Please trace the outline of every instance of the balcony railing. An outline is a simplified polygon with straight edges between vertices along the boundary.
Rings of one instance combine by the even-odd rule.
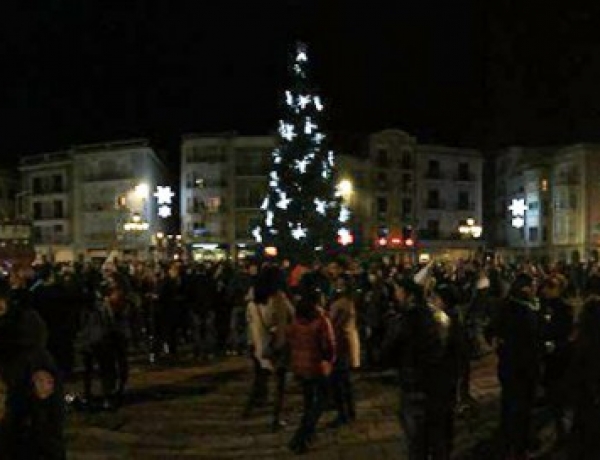
[[[39,220],[37,221],[44,220],[55,220],[68,219],[68,217],[67,213],[44,213],[40,214],[34,214],[33,220]]]

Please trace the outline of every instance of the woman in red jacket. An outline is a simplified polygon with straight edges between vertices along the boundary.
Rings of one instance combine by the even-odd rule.
[[[291,353],[291,365],[293,373],[299,380],[302,386],[304,401],[303,414],[300,425],[289,444],[289,449],[298,454],[305,453],[314,437],[317,424],[322,413],[327,380],[335,354],[335,343],[332,325],[321,308],[322,293],[314,288],[304,288],[296,308],[296,319],[288,328],[286,334]]]

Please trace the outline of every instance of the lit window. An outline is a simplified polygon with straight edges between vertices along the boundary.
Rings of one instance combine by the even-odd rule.
[[[541,184],[541,190],[545,192],[548,191],[548,180],[546,179],[542,179]]]

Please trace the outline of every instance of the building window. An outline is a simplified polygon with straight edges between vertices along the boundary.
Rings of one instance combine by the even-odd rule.
[[[469,163],[461,162],[463,163],[459,163],[458,168],[458,180],[461,181],[469,181],[470,179]]]
[[[542,240],[543,242],[547,242],[548,240],[548,230],[547,226],[544,226],[542,229]]]
[[[538,227],[531,227],[527,230],[529,230],[529,238],[528,238],[530,242],[534,242],[538,241],[539,236],[538,233]]]
[[[412,169],[412,165],[411,154],[408,152],[404,152],[402,155],[402,159],[401,166],[402,164],[402,169]]]
[[[546,192],[548,191],[548,180],[546,179],[542,179],[541,184],[541,191]]]
[[[441,178],[440,165],[439,161],[435,160],[429,160],[428,166],[427,177],[434,179],[438,179]]]
[[[42,203],[40,202],[34,202],[33,205],[33,218],[36,219],[41,219],[42,217]]]
[[[458,194],[458,202],[457,209],[465,211],[470,210],[469,196],[469,192],[464,191],[460,191]]]
[[[441,207],[440,204],[439,191],[437,190],[429,190],[427,200],[426,207],[430,209],[438,209]]]
[[[385,173],[378,173],[377,176],[377,182],[380,189],[386,189],[387,187],[387,174]]]
[[[577,196],[575,193],[571,193],[569,196],[569,209],[573,210],[577,209]]]
[[[63,202],[59,200],[55,200],[53,203],[53,214],[55,218],[62,218],[65,216],[63,215],[64,211]]]
[[[52,177],[53,191],[56,192],[62,192],[63,190],[63,185],[62,176],[60,175],[53,175]]]
[[[388,153],[386,149],[378,149],[377,154],[377,163],[379,167],[388,167]]]
[[[221,205],[221,198],[219,197],[211,197],[206,200],[206,205],[208,212],[212,213],[216,213],[219,212]]]
[[[32,183],[32,191],[34,194],[38,194],[42,193],[42,181],[40,177],[34,177]]]

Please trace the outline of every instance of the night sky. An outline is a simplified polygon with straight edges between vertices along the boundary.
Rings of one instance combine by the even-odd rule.
[[[176,154],[181,133],[235,131],[259,135],[275,130],[280,98],[286,82],[286,52],[297,37],[309,41],[314,65],[314,77],[329,110],[327,128],[340,138],[392,127],[404,129],[424,141],[489,149],[511,144],[543,145],[600,140],[600,2],[570,2],[569,10],[556,8],[552,2],[530,1],[435,0],[414,2],[374,1],[358,10],[339,0],[235,1],[178,1],[124,0],[119,2],[45,0],[42,7],[3,7],[0,24],[3,69],[0,75],[1,154],[5,161],[27,154],[49,151],[74,144],[145,136]]]

